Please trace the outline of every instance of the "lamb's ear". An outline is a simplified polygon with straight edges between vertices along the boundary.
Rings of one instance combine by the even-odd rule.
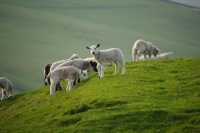
[[[85,48],[89,49],[91,48],[87,47]]]
[[[101,45],[99,44],[97,44],[96,47],[97,48]]]

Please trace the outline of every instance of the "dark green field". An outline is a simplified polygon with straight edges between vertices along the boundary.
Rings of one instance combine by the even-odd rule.
[[[200,72],[199,68],[200,64],[200,58],[179,58],[162,61],[151,61],[129,62],[126,63],[127,73],[124,75],[121,74],[121,67],[118,75],[114,75],[114,67],[110,67],[106,69],[104,78],[99,79],[96,72],[90,73],[88,80],[84,81],[73,87],[72,92],[61,91],[55,92],[55,96],[51,97],[49,93],[49,86],[41,87],[41,88],[16,95],[10,99],[6,99],[0,103],[0,127],[2,133],[26,133],[30,132],[39,133],[47,132],[62,133],[80,133],[111,133],[109,132],[118,133],[126,132],[135,133],[200,133]],[[64,89],[66,88],[67,82],[62,83]]]
[[[77,53],[81,58],[91,57],[90,52],[84,47],[99,44],[101,44],[100,50],[112,47],[118,47],[123,51],[126,62],[132,61],[131,52],[132,46],[137,39],[142,39],[149,41],[162,50],[161,52],[174,52],[172,58],[183,57],[200,57],[200,48],[199,44],[200,40],[200,11],[193,9],[170,5],[156,0],[136,0],[132,1],[128,0],[121,1],[119,0],[111,1],[103,0],[99,1],[89,0],[80,1],[68,0],[55,0],[57,1],[50,0],[46,1],[42,0],[1,0],[0,3],[0,63],[0,77],[6,77],[13,82],[15,89],[15,94],[24,91],[38,88],[44,85],[43,80],[43,68],[46,63],[69,58],[72,54]]]

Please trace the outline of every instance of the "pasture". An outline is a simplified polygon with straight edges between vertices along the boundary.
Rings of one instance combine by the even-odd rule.
[[[121,75],[121,67],[119,75],[114,75],[114,67],[108,67],[105,71],[105,77],[100,79],[98,78],[97,73],[90,73],[89,77],[87,81],[81,81],[81,83],[73,87],[72,92],[67,92],[64,90],[55,92],[55,96],[51,97],[49,93],[49,86],[42,87],[31,91],[16,95],[10,99],[3,100],[0,104],[0,121],[1,132],[7,133],[36,132],[34,133],[43,132],[120,132],[146,132],[150,133],[179,132],[192,133],[200,131],[200,73],[199,69],[200,63],[200,58],[179,58],[177,59],[171,59],[163,61],[150,61],[130,62],[126,63],[127,72],[125,75]],[[64,82],[62,85],[64,88],[68,85]]]
[[[123,51],[126,63],[132,60],[131,53],[132,46],[137,39],[143,39],[149,41],[162,50],[161,52],[174,52],[172,58],[185,57],[200,57],[199,37],[200,33],[200,11],[193,9],[170,5],[156,0],[136,0],[132,1],[126,0],[122,2],[120,0],[110,1],[103,0],[99,1],[88,0],[80,1],[66,0],[68,1],[60,0],[55,1],[51,0],[45,1],[17,0],[19,1],[11,0],[0,0],[0,47],[1,51],[0,62],[0,75],[6,77],[12,81],[15,88],[15,94],[40,87],[44,85],[43,80],[43,68],[46,63],[69,58],[73,54],[75,53],[84,58],[91,56],[89,52],[85,47],[100,43],[102,49],[113,47],[118,47]]]

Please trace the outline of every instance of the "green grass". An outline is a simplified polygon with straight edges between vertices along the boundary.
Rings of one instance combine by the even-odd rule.
[[[41,87],[43,84],[43,68],[46,63],[69,58],[72,54],[77,53],[81,58],[91,57],[90,53],[85,47],[100,43],[101,45],[100,49],[104,49],[112,47],[117,47],[122,50],[126,61],[132,61],[131,52],[132,46],[137,39],[143,39],[151,42],[164,52],[174,52],[171,58],[186,57],[199,57],[200,55],[199,39],[200,31],[200,13],[198,10],[174,6],[155,0],[133,0],[135,1],[124,0],[122,3],[121,0],[110,1],[104,0],[98,1],[89,0],[79,1],[69,0],[65,1],[61,0],[48,0],[48,2],[39,0],[8,0],[1,0],[0,5],[0,44],[1,54],[0,59],[1,63],[0,68],[1,77],[6,77],[12,81],[15,87],[14,93],[17,93]]]
[[[161,132],[200,132],[200,73],[199,68],[200,62],[200,58],[180,58],[161,61],[151,61],[129,62],[126,63],[127,74],[121,76],[121,66],[119,75],[114,75],[114,67],[110,67],[106,69],[104,78],[99,79],[96,73],[90,73],[88,81],[81,81],[81,83],[73,87],[72,92],[61,91],[55,92],[55,96],[50,97],[49,92],[49,86],[45,86],[25,93],[16,95],[10,99],[6,99],[0,103],[0,126],[2,132],[55,132],[146,132],[150,133]],[[67,83],[65,82],[61,85],[66,88]]]

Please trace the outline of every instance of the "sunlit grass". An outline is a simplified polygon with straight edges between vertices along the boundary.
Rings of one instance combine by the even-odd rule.
[[[0,105],[0,115],[1,121],[0,126],[4,132],[153,132],[199,132],[200,116],[199,99],[200,90],[199,92],[200,75],[199,66],[200,58],[180,58],[178,59],[172,59],[164,61],[151,61],[129,62],[126,63],[127,72],[125,75],[121,75],[121,67],[119,75],[114,75],[114,67],[110,67],[106,69],[104,78],[99,79],[96,73],[90,73],[88,81],[81,81],[81,83],[73,87],[72,92],[66,92],[65,89],[67,82],[62,83],[63,91],[55,92],[55,96],[50,97],[49,92],[49,86],[45,86],[35,90],[12,97],[12,99],[2,101]]]

